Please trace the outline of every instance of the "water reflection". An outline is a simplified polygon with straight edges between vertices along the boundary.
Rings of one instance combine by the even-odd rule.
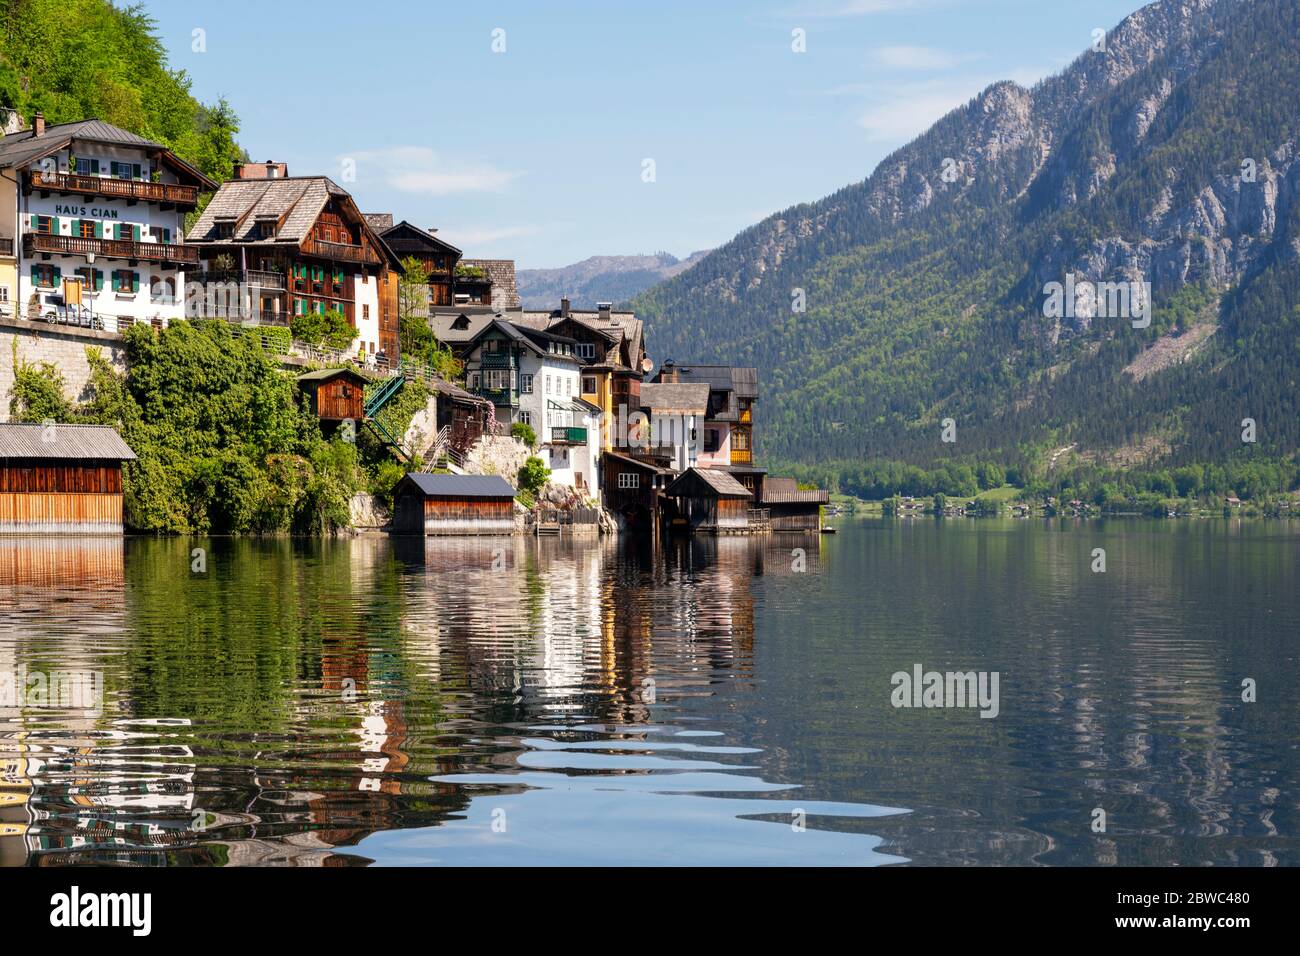
[[[630,542],[517,539],[362,539],[340,542],[0,539],[0,672],[102,674],[102,706],[92,710],[57,699],[0,701],[0,864],[349,865],[376,863],[1009,863],[1270,864],[1296,861],[1298,716],[1289,692],[1300,678],[1296,532],[1279,525],[986,522],[842,522],[839,536],[680,540],[656,549]],[[889,704],[889,674],[917,663],[1001,671],[1003,701],[996,721],[945,711],[896,711]],[[1240,702],[1242,676],[1260,681],[1260,703]],[[1107,575],[1086,572],[1095,546],[1108,549]],[[1107,808],[1109,832],[1090,832],[1090,811]],[[207,548],[207,572],[191,570],[190,548]]]

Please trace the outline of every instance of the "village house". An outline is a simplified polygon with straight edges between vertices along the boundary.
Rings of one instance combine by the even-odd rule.
[[[310,412],[323,422],[334,424],[349,420],[359,423],[364,417],[364,390],[369,380],[354,369],[348,368],[326,368],[301,374],[297,378],[298,389],[308,396]]]
[[[201,193],[217,185],[164,146],[97,119],[48,126],[38,112],[30,128],[7,134],[0,143],[0,311],[23,318],[74,324],[116,332],[138,321],[161,326],[184,315],[185,270],[195,268],[199,253],[181,243],[185,214],[196,208]]]
[[[98,425],[0,423],[0,534],[123,534],[123,501],[122,464],[137,457],[113,428]]]
[[[394,491],[393,531],[398,534],[453,535],[513,534],[515,530],[514,507],[514,488],[503,478],[496,475],[440,475],[410,472],[400,480]]]
[[[455,269],[462,255],[461,250],[435,235],[436,229],[423,230],[406,221],[393,225],[391,214],[366,214],[367,220],[400,259],[415,258],[428,273],[429,294],[427,307],[438,308],[452,306]]]
[[[678,364],[670,360],[662,365],[653,378],[654,383],[704,383],[709,389],[708,407],[704,418],[699,462],[701,466],[721,469],[730,473],[758,499],[762,498],[762,481],[767,471],[754,465],[753,413],[758,397],[758,377],[756,368],[698,364]]]
[[[772,531],[821,531],[821,508],[829,503],[829,492],[821,489],[800,489],[795,479],[770,477],[763,482],[760,504],[768,513]]]
[[[599,408],[607,423],[617,421],[620,415],[625,418],[642,407],[640,391],[642,379],[651,364],[645,352],[643,323],[631,311],[614,311],[609,303],[600,303],[595,311],[573,310],[567,297],[562,298],[559,309],[549,312],[524,312],[516,323],[571,338],[575,341],[575,353],[582,366],[581,398]],[[603,434],[601,451],[612,451],[616,445],[614,432],[607,428]]]
[[[643,435],[633,427],[628,429],[628,444],[634,455],[647,458],[674,472],[682,472],[701,464],[701,437],[709,400],[709,386],[704,383],[645,383],[640,388],[641,408],[648,421],[648,435]]]
[[[185,239],[195,248],[204,268],[204,297],[190,305],[202,315],[215,310],[222,317],[245,324],[289,325],[295,316],[341,312],[357,334],[348,352],[371,360],[378,354],[391,366],[398,357],[398,280],[401,269],[399,257],[372,229],[348,192],[324,176],[291,177],[282,165],[276,165],[276,175],[234,179],[223,183]],[[236,169],[241,176],[248,174],[248,165]]]
[[[468,390],[492,402],[502,425],[524,424],[533,428],[543,460],[552,473],[551,481],[597,493],[599,486],[598,470],[600,409],[581,398],[579,366],[572,339],[517,325],[492,316],[463,347]]]
[[[691,467],[673,480],[664,490],[664,497],[669,499],[670,525],[679,525],[696,533],[742,533],[750,530],[750,512],[753,494],[728,473],[715,468]]]

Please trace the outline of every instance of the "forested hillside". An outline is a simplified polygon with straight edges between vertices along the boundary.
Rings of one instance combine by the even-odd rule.
[[[171,70],[151,20],[140,6],[119,8],[104,0],[0,0],[0,105],[17,110],[29,124],[34,111],[41,110],[50,124],[97,118],[162,143],[218,181],[228,178],[234,162],[244,156],[235,141],[238,119],[225,100],[204,106],[190,94],[190,81],[183,70]]]
[[[1300,5],[1291,0],[1163,0],[1133,14],[1107,36],[1106,51],[1087,51],[1063,73],[1028,89],[997,83],[880,164],[870,178],[817,202],[788,209],[745,231],[694,267],[637,298],[656,357],[758,365],[763,379],[760,454],[777,462],[821,463],[820,473],[861,483],[863,461],[893,460],[928,466],[985,460],[1040,476],[1049,465],[1117,471],[1243,460],[1286,461],[1300,446],[1296,380],[1300,372],[1300,166],[1295,159],[1300,115]],[[1150,282],[1155,301],[1149,328],[1119,318],[1045,316],[1045,288],[1070,273],[1081,279]],[[1256,420],[1256,443],[1242,442],[1244,418]],[[954,419],[956,442],[941,442],[942,420]],[[802,292],[807,311],[793,309]]]

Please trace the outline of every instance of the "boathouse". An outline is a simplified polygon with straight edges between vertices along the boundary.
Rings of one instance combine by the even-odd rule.
[[[438,475],[423,473],[407,473],[394,490],[393,532],[399,534],[445,535],[482,535],[511,534],[515,531],[514,504],[515,491],[503,477],[494,475]]]
[[[305,373],[297,377],[298,388],[309,396],[311,412],[324,422],[340,422],[346,420],[360,421],[365,417],[364,406],[364,389],[369,380],[350,367],[322,369]]]
[[[689,468],[664,489],[664,497],[675,501],[676,511],[672,524],[683,525],[693,532],[714,533],[742,533],[749,530],[749,511],[753,495],[730,474],[719,469]]]
[[[122,463],[137,457],[112,427],[92,425],[0,423],[0,534],[123,534]]]
[[[769,512],[771,527],[773,531],[821,531],[821,507],[829,503],[829,492],[821,489],[799,489],[795,478],[768,478],[761,487],[761,506]]]

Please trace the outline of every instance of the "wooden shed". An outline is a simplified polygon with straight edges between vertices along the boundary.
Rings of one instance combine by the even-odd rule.
[[[309,396],[311,411],[322,421],[340,422],[345,420],[362,421],[364,417],[364,389],[369,380],[352,368],[341,367],[311,371],[297,377],[298,387]]]
[[[744,532],[749,530],[749,510],[753,495],[731,475],[718,469],[690,468],[685,471],[665,489],[664,496],[676,500],[678,515],[692,531],[715,533]]]
[[[799,489],[796,480],[791,478],[768,478],[761,488],[761,506],[769,512],[772,531],[819,531],[821,527],[821,508],[829,502],[829,492],[819,489]]]
[[[106,426],[61,424],[52,425],[0,423],[0,534],[123,534],[122,463],[137,457],[113,428]]]
[[[515,530],[514,507],[514,490],[503,477],[492,475],[438,475],[423,473],[408,473],[395,487],[393,531],[400,534],[447,535],[483,535],[512,534]]]

